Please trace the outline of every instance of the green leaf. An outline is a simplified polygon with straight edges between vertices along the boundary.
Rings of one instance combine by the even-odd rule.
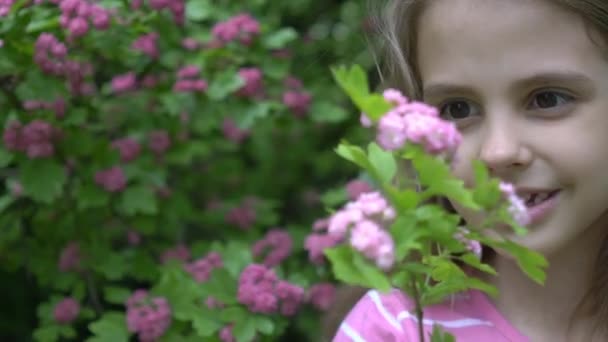
[[[401,216],[395,221],[391,227],[390,232],[395,244],[395,254],[396,260],[402,260],[413,250],[418,250],[422,248],[422,246],[417,240],[423,233],[415,218],[416,217],[406,216]]]
[[[383,292],[390,290],[390,283],[385,274],[365,260],[362,256],[347,246],[339,246],[332,248],[326,249],[325,254],[331,263],[333,272],[337,279],[349,284],[378,289]]]
[[[253,317],[249,316],[242,320],[236,321],[233,327],[232,332],[237,342],[249,342],[253,341],[256,333],[256,321]]]
[[[386,184],[390,184],[397,171],[397,165],[394,157],[392,153],[381,149],[377,144],[373,142],[369,144],[368,149],[369,160],[376,170],[379,177],[382,182]]]
[[[312,107],[310,111],[312,120],[316,122],[338,123],[342,122],[348,118],[348,112],[341,107],[332,104],[327,102],[315,102]]]
[[[267,317],[259,315],[255,318],[255,323],[256,329],[266,335],[270,335],[273,334],[274,330],[274,324],[273,320],[268,317]]]
[[[269,49],[280,49],[285,47],[289,43],[295,40],[299,36],[296,30],[292,28],[283,28],[267,36],[263,40],[263,46]]]
[[[128,270],[129,266],[125,261],[125,258],[119,254],[113,253],[106,253],[102,259],[97,261],[93,266],[96,270],[104,275],[107,279],[112,280],[119,280],[125,275]]]
[[[349,144],[343,141],[336,149],[336,153],[345,159],[348,160],[367,170],[374,167],[370,163],[364,150],[357,146]]]
[[[8,195],[0,196],[0,213],[1,213],[7,208],[15,201],[15,197],[12,195],[10,194],[6,194]]]
[[[19,84],[16,89],[16,93],[21,101],[32,100],[36,100],[48,102],[51,102],[67,94],[67,90],[65,88],[65,82],[64,82],[58,78],[45,76],[40,70],[31,68],[27,73],[24,81]]]
[[[129,334],[127,330],[126,322],[126,318],[124,314],[119,312],[106,312],[100,319],[89,324],[89,330],[95,335],[85,341],[90,342],[128,342],[129,338]]]
[[[211,1],[205,0],[191,0],[186,3],[186,18],[191,21],[202,21],[209,18],[212,13],[213,7],[210,2]]]
[[[114,304],[124,305],[124,304],[131,294],[131,290],[121,287],[112,286],[108,286],[104,288],[104,299],[108,302]]]
[[[539,253],[526,248],[511,241],[506,241],[502,243],[499,243],[497,247],[504,249],[516,258],[519,267],[532,280],[541,285],[545,284],[546,274],[544,270],[549,264],[543,255]]]
[[[51,159],[35,159],[23,161],[20,174],[20,181],[23,187],[25,194],[37,201],[49,204],[61,196],[63,192],[63,188],[67,180],[65,169],[61,164]]]
[[[369,93],[369,85],[366,73],[360,66],[356,65],[349,68],[343,66],[330,68],[335,80],[351,99],[358,106]]]
[[[82,209],[102,207],[108,205],[110,198],[110,194],[97,186],[90,184],[86,184],[81,186],[77,189],[76,196],[77,201],[78,209],[82,210]]]
[[[219,74],[211,83],[207,92],[207,94],[211,99],[216,100],[222,100],[235,91],[241,88],[246,82],[240,77],[238,73],[233,70],[229,69]]]
[[[192,317],[192,323],[193,327],[197,334],[201,337],[208,337],[213,335],[217,333],[225,324],[214,318],[201,313]],[[218,314],[209,310],[209,313],[217,315]]]
[[[460,258],[463,262],[473,267],[482,271],[493,275],[497,275],[497,273],[493,267],[487,264],[481,262],[477,257],[477,256],[471,253],[467,253],[463,255]]]
[[[141,186],[132,186],[128,188],[122,193],[118,204],[121,211],[125,214],[131,216],[135,215],[139,213],[152,215],[157,213],[158,209],[156,196],[152,188],[147,186],[139,185]]]
[[[9,165],[12,161],[14,157],[14,155],[1,146],[0,147],[0,168],[3,168]]]
[[[321,201],[325,207],[332,208],[337,206],[345,202],[348,198],[348,193],[344,187],[338,188],[326,191],[321,197]]]
[[[222,310],[219,317],[222,321],[227,323],[234,322],[242,321],[247,319],[252,314],[245,309],[241,306],[232,306]]]
[[[447,332],[444,331],[440,324],[435,324],[434,323],[433,328],[431,335],[431,342],[456,342],[455,337]]]
[[[377,94],[372,94],[361,99],[357,104],[360,110],[366,114],[372,121],[376,122],[386,113],[392,108],[392,105],[387,102],[381,95]]]
[[[37,328],[33,333],[33,336],[36,342],[54,342],[58,340],[60,332],[60,326],[56,325],[48,325]]]
[[[214,269],[211,273],[209,280],[201,285],[201,288],[205,296],[211,296],[225,304],[231,304],[236,303],[237,287],[237,281],[226,269]]]

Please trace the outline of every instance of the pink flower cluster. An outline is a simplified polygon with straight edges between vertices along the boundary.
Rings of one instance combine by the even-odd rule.
[[[151,151],[158,156],[160,156],[168,150],[171,145],[171,140],[168,133],[163,130],[156,130],[158,131],[153,131],[149,133],[148,138],[148,146]]]
[[[478,241],[466,238],[466,236],[464,236],[470,232],[465,228],[460,228],[458,232],[455,234],[455,238],[460,241],[465,245],[466,249],[476,255],[478,259],[482,259],[482,251],[483,249],[481,243]]]
[[[127,163],[132,161],[136,159],[140,154],[141,150],[141,146],[138,141],[132,138],[125,138],[117,139],[111,142],[111,147],[119,151],[122,162]]]
[[[255,199],[251,198],[247,198],[238,206],[233,208],[227,213],[225,218],[228,223],[236,226],[244,230],[251,228],[254,223],[256,219],[255,203]]]
[[[342,238],[327,234],[328,220],[326,219],[318,219],[313,225],[313,233],[307,236],[304,243],[304,248],[309,252],[309,259],[313,264],[320,265],[325,262],[325,257],[324,253],[325,249],[334,247],[341,242]]]
[[[7,15],[10,11],[11,7],[13,4],[15,0],[0,0],[0,17],[3,17]]]
[[[112,90],[116,93],[123,93],[135,90],[137,87],[137,80],[136,76],[134,72],[130,72],[118,75],[113,77],[111,81]]]
[[[285,231],[277,229],[272,229],[262,239],[257,241],[252,247],[252,255],[257,258],[265,254],[265,257],[263,263],[266,266],[271,268],[278,265],[291,254],[292,246],[292,240],[289,234]]]
[[[164,9],[168,9],[172,13],[173,17],[175,23],[179,25],[183,25],[185,20],[185,0],[150,0],[149,3],[152,8],[156,10],[161,11]]]
[[[59,98],[52,102],[39,101],[35,100],[30,100],[24,101],[23,105],[24,109],[28,111],[43,110],[47,110],[54,111],[56,118],[60,119],[65,116],[66,108],[66,103],[63,98]]]
[[[264,91],[263,86],[263,76],[262,71],[258,68],[253,67],[249,68],[241,68],[238,73],[240,78],[246,83],[236,92],[238,96],[254,98],[258,97],[262,95]]]
[[[254,38],[260,34],[260,26],[258,21],[254,19],[251,15],[244,13],[228,19],[228,20],[217,23],[212,29],[212,33],[216,41],[222,44],[228,43],[234,41],[238,41],[244,45],[249,45],[253,42]]]
[[[211,273],[214,269],[223,267],[223,262],[221,257],[219,253],[214,252],[210,252],[206,256],[195,261],[185,265],[186,271],[192,275],[197,282],[202,283],[207,281],[210,277]]]
[[[331,307],[334,302],[336,293],[336,288],[334,284],[330,283],[318,283],[309,288],[307,296],[307,301],[315,308],[321,311],[326,311]]]
[[[38,38],[35,44],[34,60],[45,73],[56,75],[62,75],[64,71],[64,67],[68,51],[66,45],[58,40],[56,37],[49,33],[42,33]]]
[[[515,221],[520,225],[524,226],[530,224],[530,217],[525,202],[517,195],[514,187],[511,183],[501,182],[499,186],[502,193],[504,197],[508,200],[509,204],[508,212],[509,211]]]
[[[236,342],[236,340],[232,333],[233,326],[231,325],[227,325],[220,330],[219,336],[221,341],[224,342]]]
[[[183,262],[188,262],[191,258],[191,253],[189,249],[186,245],[180,244],[163,252],[160,258],[162,264],[166,263],[170,260],[177,260]]]
[[[396,89],[386,89],[383,94],[385,100],[392,104],[393,108],[380,118],[378,125],[377,140],[380,146],[387,150],[397,150],[402,148],[407,141],[422,145],[428,153],[438,154],[445,153],[452,154],[461,142],[461,136],[454,123],[443,120],[439,117],[437,109],[420,102],[410,102]],[[372,125],[371,120],[363,113],[361,119],[363,125],[368,127]]]
[[[139,289],[135,291],[127,301],[126,305],[127,309],[127,313],[126,317],[127,325],[129,331],[138,334],[139,341],[144,342],[150,342],[157,341],[165,332],[169,327],[171,323],[171,309],[168,302],[165,298],[159,297],[151,298],[146,290]]]
[[[289,77],[284,82],[288,89],[283,93],[282,100],[283,104],[297,117],[302,117],[308,113],[310,105],[311,105],[312,97],[310,94],[302,89],[302,82],[294,77]]]
[[[373,260],[377,266],[385,270],[390,269],[394,262],[394,243],[391,236],[383,227],[389,224],[395,217],[396,213],[383,196],[378,192],[362,193],[356,201],[347,203],[343,208],[332,215],[329,220],[328,232],[337,238],[344,239],[350,234],[349,242],[351,246],[369,259]]]
[[[246,129],[242,129],[237,125],[235,121],[229,118],[225,118],[222,125],[222,131],[225,137],[229,140],[235,143],[239,144],[243,142],[250,135],[250,131]]]
[[[60,24],[70,32],[70,38],[78,38],[84,36],[89,30],[89,20],[95,28],[99,30],[104,30],[110,27],[110,12],[99,5],[92,4],[85,0],[62,0],[59,5],[62,12],[60,19]]]
[[[279,313],[286,316],[291,316],[295,314],[304,300],[304,289],[298,286],[283,280],[279,280],[273,270],[263,265],[257,264],[249,264],[242,272],[239,279],[239,284],[237,298],[240,303],[246,305],[250,311],[257,313],[264,313],[268,314]]]
[[[78,243],[73,241],[69,243],[65,246],[61,252],[58,263],[58,267],[60,271],[65,272],[72,271],[76,271],[80,269],[81,261],[82,257],[80,248]]]
[[[193,65],[188,65],[178,70],[177,75],[178,78],[173,87],[174,92],[205,92],[208,88],[208,83],[204,79],[200,78],[200,70],[197,66]]]
[[[62,300],[55,305],[53,312],[53,316],[55,321],[60,324],[68,324],[72,322],[77,318],[80,311],[80,306],[78,302],[74,298],[68,297]]]
[[[123,191],[126,188],[127,182],[126,176],[122,168],[118,166],[115,166],[108,169],[97,171],[94,177],[95,183],[102,187],[106,191],[114,193]]]
[[[150,32],[152,33],[145,34],[137,38],[132,44],[132,48],[143,53],[153,59],[157,59],[159,56],[158,41],[159,35],[155,32]]]
[[[353,201],[357,199],[362,193],[371,192],[372,188],[368,182],[361,180],[353,180],[346,184],[346,189],[349,199]]]
[[[14,121],[8,124],[3,134],[3,141],[6,147],[9,151],[22,152],[26,153],[30,159],[50,157],[55,153],[55,148],[54,143],[61,135],[61,131],[50,124],[44,121],[36,119],[24,126],[19,121]]]

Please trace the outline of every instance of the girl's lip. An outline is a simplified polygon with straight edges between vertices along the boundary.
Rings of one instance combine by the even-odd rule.
[[[528,208],[528,214],[530,218],[530,226],[541,221],[550,214],[557,205],[558,204],[561,191],[557,190],[551,192],[551,196],[542,202],[539,203]]]

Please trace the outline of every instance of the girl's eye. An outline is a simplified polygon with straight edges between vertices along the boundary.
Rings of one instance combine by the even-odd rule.
[[[472,104],[464,100],[459,100],[446,103],[439,108],[441,116],[444,120],[455,121],[467,119],[473,116],[478,115],[478,111],[476,107]]]
[[[544,91],[534,95],[529,106],[533,109],[549,109],[567,104],[574,99],[572,96],[558,92],[552,91]]]

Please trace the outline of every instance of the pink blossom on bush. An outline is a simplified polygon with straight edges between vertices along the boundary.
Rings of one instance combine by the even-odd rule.
[[[278,301],[273,293],[275,284],[278,280],[276,274],[270,269],[265,266],[257,264],[250,264],[240,273],[237,298],[240,303],[247,306],[250,311],[257,313],[274,313],[278,308]]]
[[[229,118],[225,118],[222,125],[222,130],[225,137],[229,140],[238,144],[243,142],[250,134],[249,130],[239,128],[233,120]]]
[[[122,93],[130,91],[135,90],[137,86],[136,76],[134,72],[129,72],[125,74],[114,76],[111,82],[113,91],[117,93]]]
[[[115,139],[111,144],[111,147],[118,150],[120,154],[122,162],[129,162],[135,160],[139,155],[141,151],[141,147],[139,143],[135,139],[126,137],[128,138]]]
[[[140,244],[141,242],[141,235],[137,232],[133,230],[129,230],[127,233],[127,240],[128,244],[132,246],[136,246]]]
[[[160,131],[154,131],[149,133],[148,138],[148,146],[152,152],[153,152],[157,155],[162,155],[168,150],[171,145],[171,141],[169,135],[166,131],[158,130]]]
[[[283,84],[289,89],[294,90],[298,90],[302,88],[303,86],[303,84],[301,80],[293,76],[287,76],[283,82]]]
[[[63,249],[60,255],[58,263],[58,267],[60,271],[65,272],[79,270],[82,257],[79,245],[77,242],[69,242]]]
[[[34,120],[23,127],[21,123],[14,121],[8,124],[3,134],[3,141],[6,147],[10,151],[14,151],[25,152],[30,159],[49,157],[54,154],[54,142],[60,135],[60,131],[44,121],[40,120]]]
[[[294,115],[301,117],[308,113],[312,98],[310,94],[306,92],[302,91],[298,91],[288,90],[283,95],[283,102]]]
[[[10,151],[23,151],[25,148],[25,144],[21,135],[22,124],[17,121],[11,121],[4,130],[3,134],[3,138],[4,146]]]
[[[122,168],[118,166],[114,166],[114,167],[104,170],[99,171],[95,174],[94,179],[97,184],[102,187],[107,191],[113,193],[122,191],[126,188],[127,182],[126,176]]]
[[[13,4],[15,0],[0,0],[0,17],[3,17],[7,15],[10,11],[11,7]]]
[[[194,38],[186,37],[188,38],[184,38],[181,42],[182,47],[187,50],[194,51],[192,50],[196,50],[200,47],[200,43],[196,40]]]
[[[157,43],[159,36],[156,32],[152,32],[147,34],[142,35],[135,40],[132,45],[132,48],[143,53],[147,55],[153,59],[157,59],[159,56],[159,52],[158,48]]]
[[[53,311],[53,316],[56,323],[63,324],[68,324],[72,322],[77,318],[80,311],[80,306],[78,302],[74,298],[68,297],[62,300],[56,304]]]
[[[205,301],[205,305],[210,309],[220,309],[225,307],[225,304],[223,303],[211,296],[209,296]]]
[[[164,9],[167,9],[173,13],[174,22],[180,26],[184,24],[185,16],[185,0],[150,0],[149,3],[152,8],[160,11]]]
[[[289,234],[285,231],[277,229],[273,229],[266,234],[263,238],[255,243],[252,248],[252,255],[255,257],[259,257],[265,254],[263,264],[268,267],[273,267],[278,265],[290,255],[292,247],[292,240]]]
[[[324,253],[325,249],[335,247],[341,240],[341,238],[332,235],[326,234],[316,234],[314,233],[307,236],[304,243],[304,248],[308,251],[309,259],[313,264],[320,265],[325,262],[325,257]]]
[[[161,263],[165,263],[171,260],[177,260],[183,262],[188,262],[191,257],[191,253],[189,248],[186,245],[180,244],[172,248],[165,250],[160,257]]]
[[[241,205],[233,208],[227,213],[226,217],[226,221],[231,224],[235,225],[240,228],[245,230],[250,229],[254,222],[256,218],[256,214],[255,209],[252,203],[248,201],[244,201]]]
[[[275,287],[275,291],[276,295],[280,301],[280,308],[279,312],[285,316],[291,316],[295,315],[303,302],[305,297],[304,296],[305,292],[303,288],[299,286],[290,283],[282,280],[277,283]]]
[[[262,77],[263,79],[262,72],[259,68],[249,67],[251,68],[241,68],[238,73],[243,80],[245,84],[237,91],[237,95],[248,97],[255,97],[256,95],[260,95],[263,90]]]
[[[530,216],[526,204],[517,194],[513,185],[505,182],[501,182],[499,186],[500,190],[503,195],[503,197],[507,199],[509,203],[508,211],[516,222],[520,225],[524,226],[530,223]]]
[[[225,43],[238,40],[240,42],[245,45],[250,45],[253,41],[254,38],[260,34],[260,24],[250,15],[245,13],[237,15],[225,21],[217,23],[212,29],[212,33],[215,39],[220,42]]]
[[[168,301],[162,297],[156,297],[152,298],[146,291],[141,289],[135,291],[131,297],[127,301],[127,308],[126,321],[129,332],[136,333],[142,342],[149,342],[156,341],[164,334],[171,324],[171,317],[172,313]]]
[[[376,223],[372,221],[365,220],[357,223],[351,231],[350,241],[350,245],[360,252],[368,258],[375,261],[377,266],[385,270],[391,268],[394,262],[394,244],[391,235]]]
[[[177,71],[177,74],[178,78],[194,78],[198,77],[200,73],[200,69],[198,66],[194,65],[188,65],[181,68]]]
[[[464,236],[470,232],[465,228],[460,228],[458,232],[454,235],[455,238],[465,244],[466,249],[471,252],[477,256],[477,258],[481,260],[483,247],[480,242],[475,240],[468,239]]]
[[[193,80],[183,79],[181,80],[177,80],[172,88],[176,92],[205,92],[208,88],[208,84],[205,80],[201,79]]]
[[[312,304],[315,308],[321,311],[325,311],[329,309],[332,305],[335,299],[336,289],[335,285],[331,283],[319,283],[314,285],[309,289],[307,298],[308,302]]]
[[[45,73],[53,75],[62,75],[65,61],[67,53],[67,49],[64,43],[60,42],[53,34],[44,32],[40,34],[34,46],[35,49],[34,54],[34,61],[41,69]]]
[[[236,340],[233,335],[232,332],[233,325],[228,325],[226,326],[224,326],[220,331],[219,336],[221,341],[224,342],[236,342]]]
[[[346,190],[350,199],[351,200],[355,200],[363,193],[369,192],[373,190],[372,189],[369,183],[365,181],[361,180],[354,180],[349,182],[346,186]]]
[[[207,281],[210,277],[211,273],[214,269],[223,267],[223,262],[221,257],[218,253],[214,252],[210,252],[207,256],[185,265],[186,271],[192,275],[197,282],[202,283]]]

